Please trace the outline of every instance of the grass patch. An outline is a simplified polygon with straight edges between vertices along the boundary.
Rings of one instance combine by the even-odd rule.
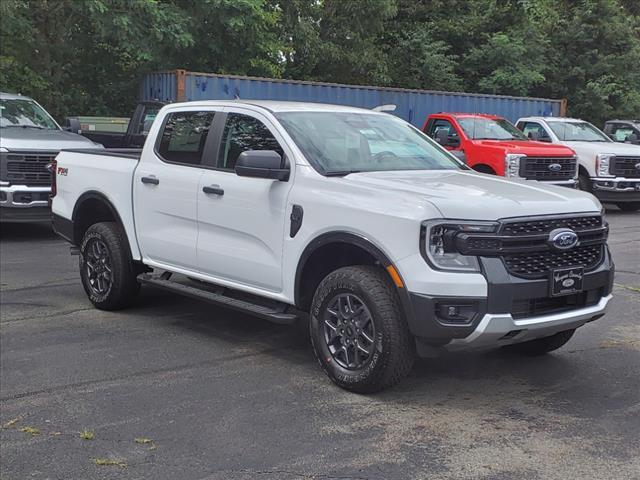
[[[29,434],[33,436],[39,435],[41,433],[39,429],[34,427],[29,426],[25,426],[25,427],[18,429],[22,432]]]
[[[8,421],[2,427],[7,429],[15,427],[15,426],[20,420],[20,418],[19,417]]]
[[[118,459],[104,458],[96,458],[95,460],[94,458],[94,463],[99,466],[118,466],[123,468],[127,467],[127,464],[123,461]]]
[[[80,433],[80,438],[84,440],[93,440],[94,438],[95,437],[93,432],[92,431],[84,430],[81,432]]]
[[[152,444],[153,442],[153,440],[148,438],[142,437],[138,437],[134,439],[135,443],[142,444]]]

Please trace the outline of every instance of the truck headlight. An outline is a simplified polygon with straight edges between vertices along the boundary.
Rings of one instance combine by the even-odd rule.
[[[505,177],[509,177],[512,178],[516,177],[520,177],[520,164],[522,159],[526,158],[526,155],[520,154],[505,154]]]
[[[441,220],[432,222],[424,222],[422,226],[421,251],[427,262],[437,269],[450,271],[469,272],[480,272],[480,266],[476,256],[463,255],[457,251],[455,244],[455,236],[460,233],[491,233],[496,231],[498,224],[489,222],[461,223],[454,221]]]
[[[596,157],[596,176],[601,177],[610,177],[614,176],[609,173],[609,172],[612,159],[616,157],[614,154],[598,154]]]

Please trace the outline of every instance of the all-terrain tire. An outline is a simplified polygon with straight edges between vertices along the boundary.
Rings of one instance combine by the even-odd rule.
[[[575,332],[575,329],[570,329],[565,331],[559,332],[553,335],[525,342],[512,345],[506,347],[508,350],[530,356],[537,356],[546,354],[559,348],[566,344],[572,337]]]
[[[136,271],[133,264],[126,237],[121,228],[114,222],[103,222],[92,225],[87,229],[80,245],[80,257],[79,264],[81,280],[88,297],[95,307],[102,310],[116,310],[128,306],[139,291],[140,286],[136,278]],[[102,284],[97,283],[92,273],[96,268],[100,270]],[[94,270],[88,267],[92,265]],[[102,256],[95,254],[99,252]]]
[[[325,277],[317,288],[312,302],[310,320],[310,335],[315,354],[321,367],[333,382],[345,389],[361,393],[372,393],[395,385],[411,371],[415,357],[415,342],[409,331],[396,289],[383,269],[375,266],[350,266],[336,270]],[[329,305],[335,298],[346,295],[362,301],[368,312],[375,332],[373,341],[370,345],[371,355],[360,368],[352,369],[344,368],[333,355],[328,344],[325,329],[325,320],[329,314]]]
[[[621,202],[616,204],[617,207],[623,211],[631,212],[640,210],[640,202]]]

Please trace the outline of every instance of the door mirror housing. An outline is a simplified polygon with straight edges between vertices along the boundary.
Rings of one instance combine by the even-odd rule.
[[[79,134],[81,133],[81,125],[79,120],[75,117],[67,117],[64,125],[63,130],[74,133]]]
[[[248,150],[241,153],[238,157],[235,167],[235,173],[239,176],[269,179],[283,181],[287,181],[290,173],[290,168],[284,164],[282,156],[275,151],[271,150]]]
[[[451,147],[455,148],[460,146],[460,139],[456,136],[451,136],[446,129],[441,129],[436,131],[435,135],[435,139],[437,143],[443,146],[447,147]]]
[[[533,131],[529,131],[527,135],[530,140],[535,141],[540,141],[540,135],[538,131],[532,130]]]

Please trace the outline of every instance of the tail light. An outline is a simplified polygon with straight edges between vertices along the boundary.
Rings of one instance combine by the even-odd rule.
[[[55,159],[50,163],[46,167],[51,174],[51,191],[49,197],[48,201],[50,207],[51,206],[52,200],[57,194],[57,162]]]

